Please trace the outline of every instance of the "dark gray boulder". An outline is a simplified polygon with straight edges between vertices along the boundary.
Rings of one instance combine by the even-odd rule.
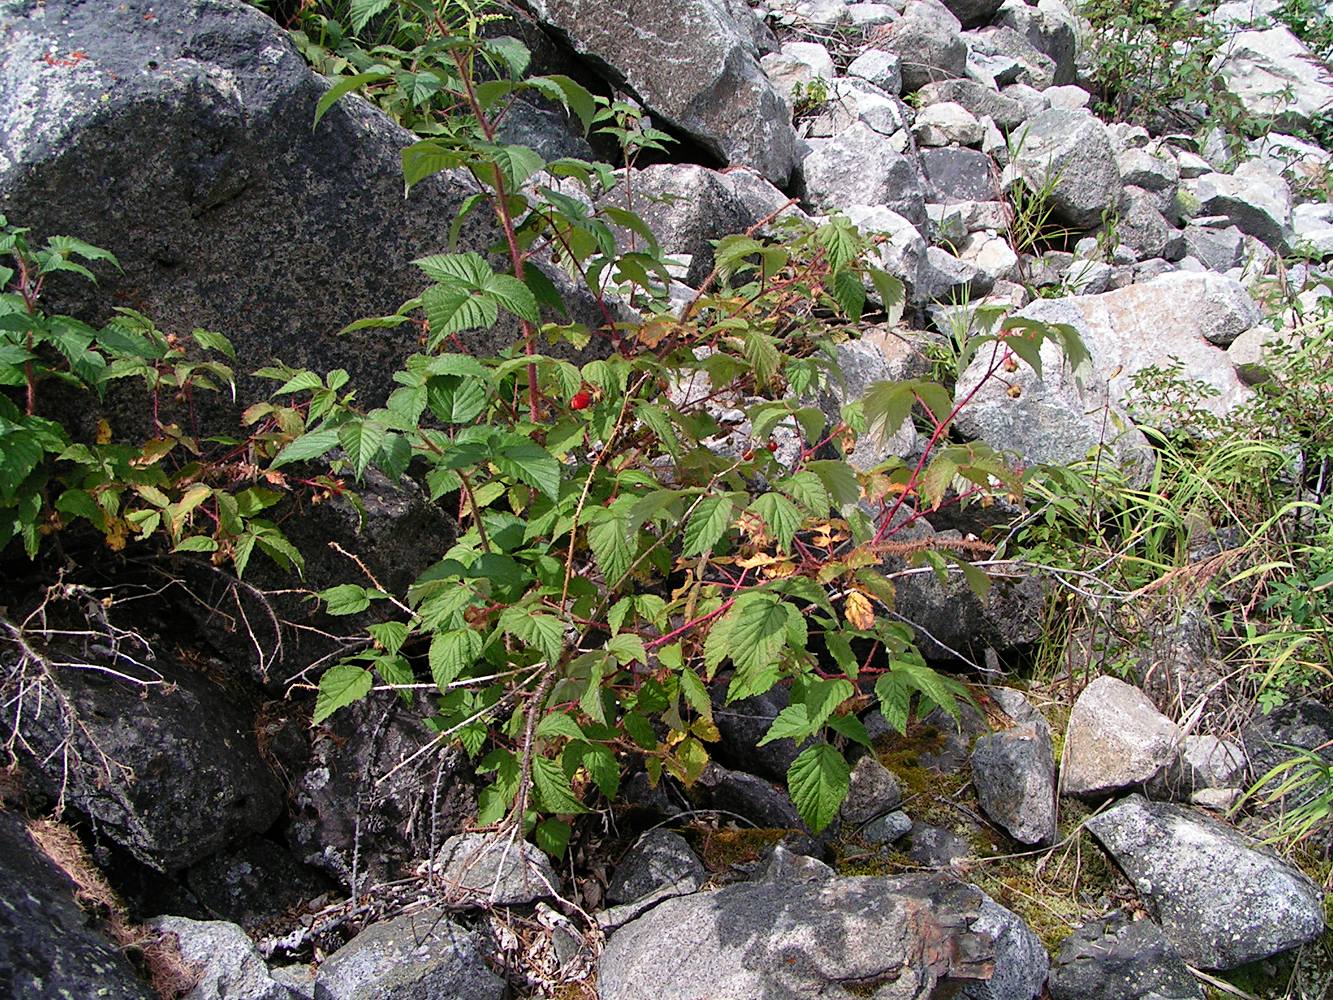
[[[1120,911],[1108,918],[1086,924],[1063,941],[1049,977],[1049,989],[1053,1000],[1204,1000],[1203,990],[1175,949],[1151,920],[1130,920]]]
[[[691,880],[695,889],[707,878],[707,871],[683,837],[669,830],[656,829],[642,835],[616,866],[607,888],[607,898],[614,903],[627,903],[641,898],[669,884],[679,885],[682,881]]]
[[[956,16],[963,28],[976,28],[990,23],[1004,0],[942,0],[943,5]]]
[[[1267,714],[1257,712],[1243,732],[1244,749],[1250,763],[1252,776],[1256,780],[1263,777],[1275,767],[1290,758],[1293,753],[1285,747],[1294,746],[1309,750],[1319,750],[1326,759],[1333,758],[1333,752],[1329,749],[1333,736],[1333,709],[1314,698],[1304,698],[1277,707]]]
[[[851,824],[862,824],[895,810],[902,803],[902,793],[897,777],[874,756],[868,754],[857,761],[851,772],[848,795],[840,810],[842,819]]]
[[[139,981],[123,955],[98,931],[89,916],[74,902],[74,883],[35,845],[20,815],[0,809],[0,994],[13,1000],[47,1000],[52,997],[97,998],[104,1000],[151,1000],[156,995]]]
[[[457,208],[476,187],[470,177],[452,173],[424,181],[404,200],[399,151],[416,138],[356,96],[342,100],[312,129],[315,104],[330,84],[312,72],[277,23],[240,0],[193,0],[165,5],[146,0],[105,3],[52,2],[9,4],[0,39],[0,212],[38,234],[72,234],[117,253],[125,273],[107,274],[100,285],[52,286],[52,305],[100,322],[114,305],[133,305],[168,330],[215,329],[229,336],[249,368],[278,356],[295,366],[348,369],[361,402],[374,404],[392,388],[390,373],[415,344],[399,330],[369,330],[339,338],[336,331],[356,319],[391,312],[427,285],[410,260],[442,249]],[[494,237],[478,220],[463,228],[462,247],[487,247]],[[512,326],[474,339],[479,347],[495,347],[513,340]],[[248,378],[248,368],[240,371],[242,395],[267,393],[273,385]],[[87,57],[73,66],[50,65],[42,55],[77,51]]]
[[[727,768],[715,762],[710,762],[691,789],[692,798],[700,808],[724,810],[764,829],[784,829],[804,832],[805,828],[785,788],[785,781],[780,785],[756,775]]]
[[[794,165],[795,138],[787,105],[760,68],[753,15],[721,0],[675,0],[669,3],[640,3],[629,6],[601,0],[526,0],[534,15],[612,80],[633,92],[650,112],[700,144],[725,164],[752,167],[774,183],[785,184]]]
[[[920,155],[926,186],[926,199],[932,203],[945,204],[957,202],[981,202],[997,200],[1000,196],[998,175],[989,156],[979,151],[962,148],[938,148],[923,150]]]
[[[1162,928],[1164,935],[1188,963],[1210,969],[1229,969],[1292,949],[1325,934],[1322,891],[1306,875],[1269,852],[1256,847],[1234,828],[1180,806],[1146,800],[1136,793],[1087,820],[1085,825],[1127,874]]]
[[[789,690],[784,684],[757,696],[726,703],[724,688],[716,688],[714,696],[714,719],[721,737],[711,754],[724,765],[778,782],[785,782],[788,768],[802,749],[811,744],[808,740],[798,745],[792,738],[776,739],[762,746],[758,744],[779,714],[789,703]]]
[[[335,713],[317,733],[309,759],[294,783],[288,841],[298,858],[350,887],[355,867],[358,885],[400,877],[405,866],[426,860],[475,808],[473,789],[458,754],[422,750],[436,739],[417,707],[409,708],[384,692]]]
[[[89,648],[62,645],[52,658],[72,665],[51,670],[46,684],[26,687],[22,720],[23,755],[32,784],[53,800],[60,798],[93,821],[98,831],[152,869],[169,872],[187,867],[245,836],[264,832],[284,808],[281,784],[258,751],[253,710],[238,695],[207,678],[195,668],[128,647],[115,657],[93,643]],[[0,657],[12,664],[15,651],[5,647]]]
[[[249,931],[254,931],[285,912],[334,889],[335,885],[318,872],[302,865],[282,843],[257,837],[244,841],[228,850],[212,856],[192,867],[185,874],[186,885],[205,911],[214,919],[235,923]]]
[[[1053,842],[1056,832],[1056,772],[1050,728],[1043,720],[1019,722],[1011,728],[979,737],[974,746],[971,759],[973,780],[981,807],[988,817],[1006,830],[1014,839],[1027,844],[1047,844]]]

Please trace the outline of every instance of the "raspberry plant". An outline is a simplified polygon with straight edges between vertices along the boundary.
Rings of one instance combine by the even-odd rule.
[[[828,825],[848,790],[849,768],[840,746],[869,740],[857,716],[871,690],[887,720],[905,729],[913,705],[957,711],[967,687],[925,665],[908,628],[887,618],[894,587],[880,567],[886,555],[909,553],[945,572],[957,562],[980,590],[987,579],[951,549],[894,542],[903,525],[944,503],[1021,494],[1023,475],[984,445],[948,442],[957,408],[948,390],[925,380],[880,385],[832,418],[812,400],[836,378],[834,343],[851,335],[866,308],[895,308],[902,285],[875,265],[875,244],[837,215],[819,224],[769,219],[716,245],[716,269],[686,307],[669,310],[664,253],[638,217],[605,196],[629,175],[570,158],[547,163],[531,149],[498,141],[498,122],[515,96],[527,90],[560,102],[587,127],[613,114],[627,148],[652,128],[562,77],[527,77],[528,53],[514,38],[483,37],[484,8],[403,0],[355,5],[353,31],[380,16],[420,28],[410,60],[355,58],[339,27],[350,74],[326,94],[317,114],[359,86],[399,101],[406,72],[432,74],[437,119],[413,121],[422,138],[402,154],[407,185],[449,168],[468,170],[480,188],[462,212],[486,211],[498,236],[490,253],[437,253],[415,262],[431,284],[396,313],[352,325],[423,325],[426,350],[409,359],[384,407],[366,410],[330,391],[313,371],[274,370],[307,422],[281,449],[272,466],[327,460],[359,477],[372,465],[394,478],[415,469],[435,499],[456,503],[466,531],[405,594],[388,593],[373,579],[331,587],[320,595],[335,616],[391,608],[319,682],[316,723],[383,684],[422,704],[442,740],[458,740],[494,780],[481,796],[479,825],[521,821],[545,849],[558,854],[594,795],[614,799],[624,769],[639,758],[655,782],[665,773],[690,786],[709,762],[715,687],[731,702],[786,684],[790,701],[764,739],[807,741],[788,774],[793,801],[812,830]],[[1001,378],[1019,359],[1040,366],[1039,344],[1053,335],[1076,362],[1080,347],[1069,328],[1004,322],[965,349],[991,351],[990,377]],[[906,420],[919,420],[929,437],[920,460],[858,471],[845,459],[859,435],[896,432]],[[542,264],[554,261],[590,290],[609,320],[598,330],[541,321],[541,306],[559,305]],[[518,343],[508,356],[483,360],[457,350],[459,333],[494,328],[505,315],[518,326]],[[546,342],[581,348],[604,337],[610,352],[579,364],[538,350]],[[748,443],[726,447],[720,408],[742,408],[750,428]],[[615,299],[644,304],[640,320],[612,321]],[[766,445],[779,433],[795,445],[783,461]],[[636,249],[620,250],[615,230],[634,232]]]

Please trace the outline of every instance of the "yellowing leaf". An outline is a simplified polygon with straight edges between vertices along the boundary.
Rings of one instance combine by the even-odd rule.
[[[853,627],[862,630],[870,630],[875,622],[875,614],[870,601],[865,595],[854,591],[848,595],[846,599],[844,613],[847,620]]]

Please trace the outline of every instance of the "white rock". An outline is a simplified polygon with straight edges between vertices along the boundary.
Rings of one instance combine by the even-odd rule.
[[[981,351],[958,379],[955,400],[971,397],[958,419],[959,431],[1020,455],[1025,462],[1066,463],[1082,459],[1099,444],[1109,445],[1133,478],[1141,481],[1149,455],[1146,443],[1125,412],[1133,375],[1149,366],[1163,366],[1179,358],[1192,378],[1205,380],[1218,394],[1200,404],[1223,419],[1251,397],[1225,353],[1213,345],[1225,345],[1259,321],[1260,311],[1241,284],[1222,275],[1173,273],[1101,294],[1037,300],[1018,313],[1020,317],[1073,326],[1091,355],[1090,369],[1077,377],[1071,373],[1057,344],[1048,339],[1042,346],[1043,379],[1023,364],[1001,382],[992,378],[983,385],[991,356]],[[1009,396],[1011,386],[1017,386],[1018,397]]]
[[[1234,174],[1210,173],[1192,180],[1184,186],[1197,201],[1203,214],[1224,216],[1242,231],[1260,240],[1273,251],[1285,249],[1291,231],[1292,199],[1289,186],[1279,173],[1260,161],[1247,161],[1236,168]]]
[[[977,232],[970,235],[958,248],[958,258],[977,267],[991,279],[992,285],[995,281],[1010,279],[1015,275],[1018,265],[1018,258],[1010,246],[1008,240],[994,233]]]
[[[1091,95],[1081,87],[1070,85],[1049,87],[1044,92],[1050,107],[1054,108],[1077,109],[1086,108],[1091,100]]]
[[[1075,701],[1068,723],[1061,770],[1061,790],[1064,795],[1099,796],[1135,786],[1149,781],[1175,758],[1181,741],[1178,727],[1163,715],[1140,690],[1114,677],[1105,674],[1089,684]]]
[[[897,99],[862,78],[844,78],[833,81],[829,88],[829,99],[817,115],[806,124],[806,134],[813,138],[838,136],[860,123],[883,136],[889,137],[895,151],[902,152],[906,149],[907,127],[903,106]],[[900,137],[901,143],[892,141]]]
[[[1293,243],[1299,248],[1303,247],[1312,248],[1322,257],[1333,255],[1333,207],[1327,203],[1308,203],[1295,206],[1292,217],[1294,233]]]
[[[852,25],[859,27],[866,28],[894,22],[899,18],[900,12],[890,5],[877,3],[852,3],[847,9],[848,17]]]
[[[832,58],[824,47],[814,43],[791,42],[784,44],[782,52],[763,55],[760,61],[761,67],[778,92],[790,106],[794,105],[798,91],[804,92],[815,80],[831,81],[836,74]]]
[[[1214,172],[1214,167],[1205,159],[1196,153],[1186,150],[1182,150],[1176,155],[1181,179],[1193,179]]]
[[[919,144],[925,146],[942,146],[954,144],[968,146],[981,144],[984,131],[978,119],[960,105],[953,102],[942,102],[927,106],[917,113],[913,133]]]
[[[1333,75],[1287,27],[1276,27],[1265,30],[1241,31],[1228,40],[1218,69],[1220,78],[1228,90],[1237,96],[1248,112],[1257,116],[1275,119],[1283,125],[1306,125],[1333,107]]]
[[[889,94],[899,94],[902,84],[900,57],[896,54],[875,48],[867,48],[848,67],[847,76],[864,79]]]

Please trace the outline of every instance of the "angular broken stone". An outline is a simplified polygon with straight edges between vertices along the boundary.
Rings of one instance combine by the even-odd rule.
[[[1150,780],[1174,759],[1178,751],[1180,736],[1178,727],[1159,712],[1149,699],[1135,687],[1110,676],[1101,676],[1088,685],[1075,701],[1067,727],[1061,775],[1061,790],[1065,795],[1095,797],[1142,784]]]
[[[1126,873],[1162,928],[1163,933],[1187,963],[1210,969],[1228,969],[1275,955],[1313,940],[1325,932],[1322,892],[1314,882],[1297,869],[1266,850],[1255,847],[1236,829],[1182,806],[1150,801],[1135,793],[1086,821],[1086,826]]]

